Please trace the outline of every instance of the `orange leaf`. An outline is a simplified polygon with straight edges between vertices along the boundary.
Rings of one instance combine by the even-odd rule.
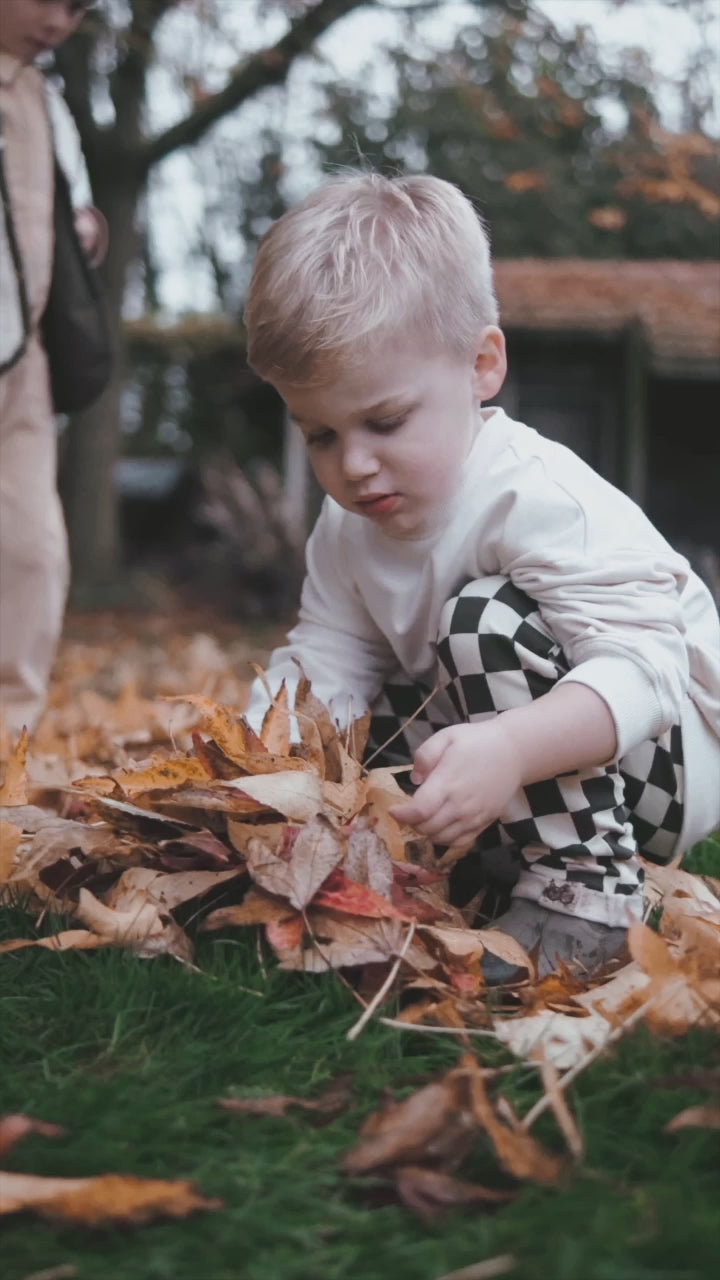
[[[288,694],[284,679],[273,703],[265,714],[261,728],[260,737],[268,752],[280,756],[288,756],[290,748],[290,717],[288,709]]]
[[[349,879],[341,870],[334,869],[313,897],[313,904],[343,913],[372,918],[395,918],[407,921],[412,918],[367,886],[358,884]]]
[[[84,1178],[48,1178],[16,1173],[3,1173],[0,1188],[0,1214],[31,1210],[45,1217],[79,1225],[98,1226],[112,1223],[116,1224],[137,1225],[159,1217],[183,1218],[195,1210],[214,1210],[223,1207],[220,1200],[209,1200],[199,1196],[190,1182],[143,1179],[115,1174]]]
[[[24,727],[15,746],[8,762],[4,780],[0,788],[0,805],[12,806],[27,805],[28,801],[28,789],[26,765],[29,737],[27,727]]]

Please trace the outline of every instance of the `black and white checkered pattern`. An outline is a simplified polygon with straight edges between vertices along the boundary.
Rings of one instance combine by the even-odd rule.
[[[626,924],[628,913],[640,915],[643,874],[637,850],[656,861],[668,861],[676,850],[682,819],[683,785],[681,732],[678,725],[654,741],[643,743],[615,765],[573,772],[528,786],[519,792],[485,838],[521,849],[524,869],[514,893],[533,898],[556,910],[614,924]],[[479,722],[544,695],[570,669],[564,654],[540,614],[536,603],[504,576],[469,582],[446,605],[441,615],[437,651],[441,691],[416,715],[431,689],[402,676],[387,685],[373,712],[372,749],[396,735],[376,763],[408,763],[419,746],[433,733],[453,722]]]

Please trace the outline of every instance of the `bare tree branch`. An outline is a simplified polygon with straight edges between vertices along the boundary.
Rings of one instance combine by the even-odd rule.
[[[223,89],[205,99],[186,117],[142,146],[139,158],[140,168],[146,171],[175,150],[196,143],[214,123],[265,87],[283,83],[294,60],[311,48],[315,40],[339,19],[360,7],[375,7],[377,0],[320,0],[292,22],[286,34],[273,45],[252,55],[239,66]]]

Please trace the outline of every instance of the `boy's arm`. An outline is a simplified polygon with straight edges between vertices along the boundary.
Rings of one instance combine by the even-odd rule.
[[[467,844],[502,814],[511,796],[521,787],[575,769],[604,764],[678,721],[688,682],[688,659],[680,594],[687,571],[687,563],[670,549],[632,502],[590,473],[584,477],[587,487],[581,500],[545,472],[539,458],[527,459],[527,476],[515,467],[513,496],[499,495],[509,508],[497,545],[501,571],[538,603],[542,617],[563,650],[571,668],[549,692],[525,707],[505,711],[493,720],[441,730],[417,753],[414,780],[420,784],[415,796],[394,813],[440,843]]]
[[[329,707],[334,717],[343,724],[363,714],[378,694],[395,661],[388,641],[375,625],[353,584],[352,571],[345,557],[340,512],[326,501],[306,547],[306,571],[297,623],[288,634],[288,643],[271,653],[266,673],[272,692],[276,693],[284,678],[292,706],[301,668],[311,682],[314,694]],[[267,697],[263,685],[257,680],[253,683],[247,714],[253,727],[257,728],[267,707]]]
[[[509,710],[489,721],[473,724],[460,724],[439,731],[416,752],[411,780],[419,788],[410,801],[392,810],[395,816],[441,844],[456,845],[469,844],[507,808],[509,800],[521,787],[572,770],[603,764],[615,757],[617,741],[613,718],[605,701],[591,689],[579,683],[562,684],[526,706]]]

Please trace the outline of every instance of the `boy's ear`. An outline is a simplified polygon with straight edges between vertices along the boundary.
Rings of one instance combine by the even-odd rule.
[[[492,399],[499,391],[505,379],[507,368],[507,361],[504,335],[501,329],[493,324],[483,329],[479,337],[477,352],[474,364],[474,389],[477,399],[482,402]]]

